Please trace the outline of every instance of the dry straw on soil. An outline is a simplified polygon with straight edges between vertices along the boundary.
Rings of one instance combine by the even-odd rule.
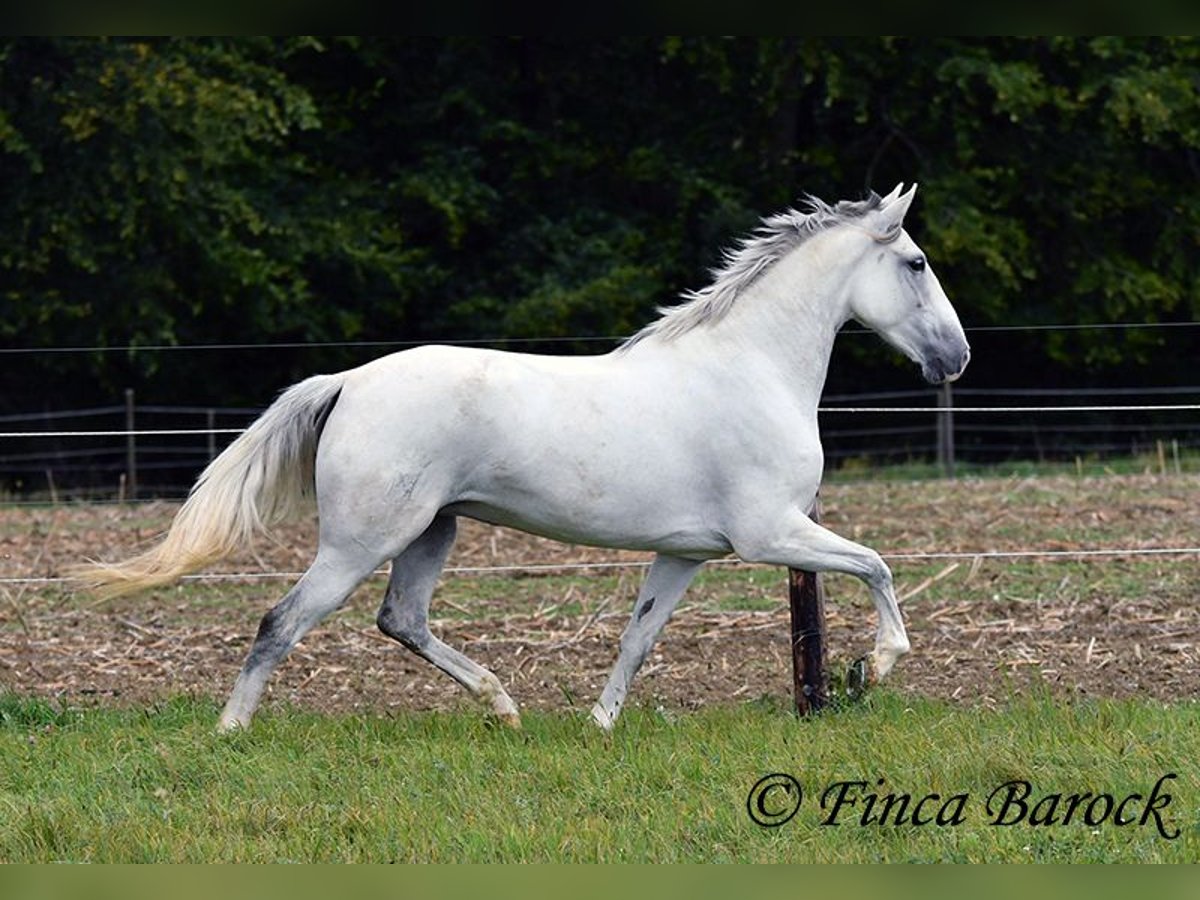
[[[1063,694],[1189,700],[1197,697],[1200,575],[1196,555],[1044,561],[978,558],[896,563],[894,567],[914,650],[889,679],[896,691],[986,705],[1036,682]],[[222,698],[227,693],[263,612],[286,589],[286,580],[262,579],[249,582],[192,582],[105,604],[65,592],[59,583],[0,583],[0,690],[60,697],[70,703],[140,704],[183,692]],[[1193,477],[1115,477],[1107,478],[838,485],[824,489],[825,521],[833,528],[887,553],[1118,547],[1194,547],[1200,545],[1200,480]],[[524,708],[588,709],[607,674],[643,568],[548,572],[450,576],[435,604],[435,631],[496,672]],[[692,589],[634,686],[633,700],[675,709],[788,695],[791,687],[786,581],[782,572],[713,566],[717,574]],[[458,686],[375,631],[371,617],[383,584],[381,578],[362,587],[348,606],[304,640],[277,675],[270,699],[334,711],[448,708],[467,704]],[[0,579],[53,577],[84,556],[120,557],[164,527],[173,507],[158,504],[138,507],[0,508]],[[466,522],[450,566],[477,567],[580,562],[645,562],[645,556],[566,546]],[[830,644],[837,664],[869,648],[875,620],[864,589],[849,578],[828,580]],[[313,549],[313,525],[305,523],[283,529],[278,542],[222,564],[225,572],[301,571]]]

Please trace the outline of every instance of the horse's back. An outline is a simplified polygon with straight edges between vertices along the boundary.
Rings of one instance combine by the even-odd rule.
[[[620,388],[607,357],[554,357],[472,348],[430,345],[385,356],[348,373],[345,388],[346,409],[378,423],[385,431],[389,425],[402,428],[411,436],[413,429],[431,427],[445,437],[466,440],[487,434],[496,439],[496,429],[528,428],[544,423],[543,413],[564,416],[564,407],[580,399],[594,407]]]

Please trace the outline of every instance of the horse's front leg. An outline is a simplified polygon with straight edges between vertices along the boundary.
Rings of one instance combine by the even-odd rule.
[[[850,688],[855,691],[875,683],[888,674],[900,657],[909,651],[910,645],[894,592],[892,573],[877,552],[833,533],[799,512],[785,515],[781,527],[773,534],[754,533],[734,542],[735,553],[745,561],[767,563],[815,572],[834,571],[856,576],[867,585],[879,618],[874,650],[854,663],[850,674]]]
[[[604,730],[610,730],[617,719],[633,679],[688,586],[703,562],[660,554],[656,557],[642,586],[629,622],[621,638],[619,656],[600,698],[593,708],[592,717]]]

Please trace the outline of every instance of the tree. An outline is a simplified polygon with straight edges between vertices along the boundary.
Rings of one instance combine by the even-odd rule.
[[[1190,319],[1196,313],[1200,44],[1191,39],[631,38],[593,41],[547,38],[236,39],[10,39],[0,44],[0,335],[24,346],[426,340],[627,335],[681,291],[701,285],[724,246],[766,214],[813,194],[832,200],[915,180],[923,184],[910,223],[970,326]],[[1156,358],[1161,381],[1183,376],[1156,332],[1005,334],[1003,347],[977,353],[971,377],[995,384],[1025,378],[1144,377],[1135,366]],[[346,365],[376,350],[228,357],[175,356],[159,373],[164,394],[191,402],[251,403],[306,372]],[[41,360],[5,375],[8,397],[107,394],[153,372],[161,355]],[[849,388],[895,364],[872,344],[838,386]],[[248,382],[241,361],[253,358],[260,377]],[[531,349],[597,349],[584,342]]]
[[[329,293],[370,290],[393,284],[409,259],[395,226],[374,201],[370,184],[341,177],[308,150],[322,123],[308,90],[288,79],[278,66],[288,58],[317,51],[312,42],[263,40],[7,40],[0,50],[0,207],[0,265],[4,307],[0,335],[24,346],[131,346],[354,337],[362,315],[354,306],[328,302]],[[92,371],[104,392],[154,370],[158,355],[129,353],[118,367],[109,355]],[[57,359],[53,368],[33,363],[27,373],[42,387],[88,395],[77,370]],[[185,365],[179,381],[198,383],[196,368]]]

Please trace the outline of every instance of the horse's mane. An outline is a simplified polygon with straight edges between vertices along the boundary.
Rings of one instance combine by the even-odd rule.
[[[802,210],[790,209],[764,219],[756,230],[724,252],[721,265],[711,271],[714,280],[703,289],[686,291],[681,295],[684,302],[676,306],[659,308],[660,317],[637,332],[624,343],[621,349],[626,349],[652,335],[669,340],[700,326],[720,320],[729,312],[737,298],[773,264],[814,235],[837,225],[856,222],[881,206],[883,198],[873,191],[866,199],[859,201],[842,200],[832,206],[812,196],[805,196]],[[895,239],[899,232],[899,227],[892,233],[875,236],[878,241],[885,242]]]

